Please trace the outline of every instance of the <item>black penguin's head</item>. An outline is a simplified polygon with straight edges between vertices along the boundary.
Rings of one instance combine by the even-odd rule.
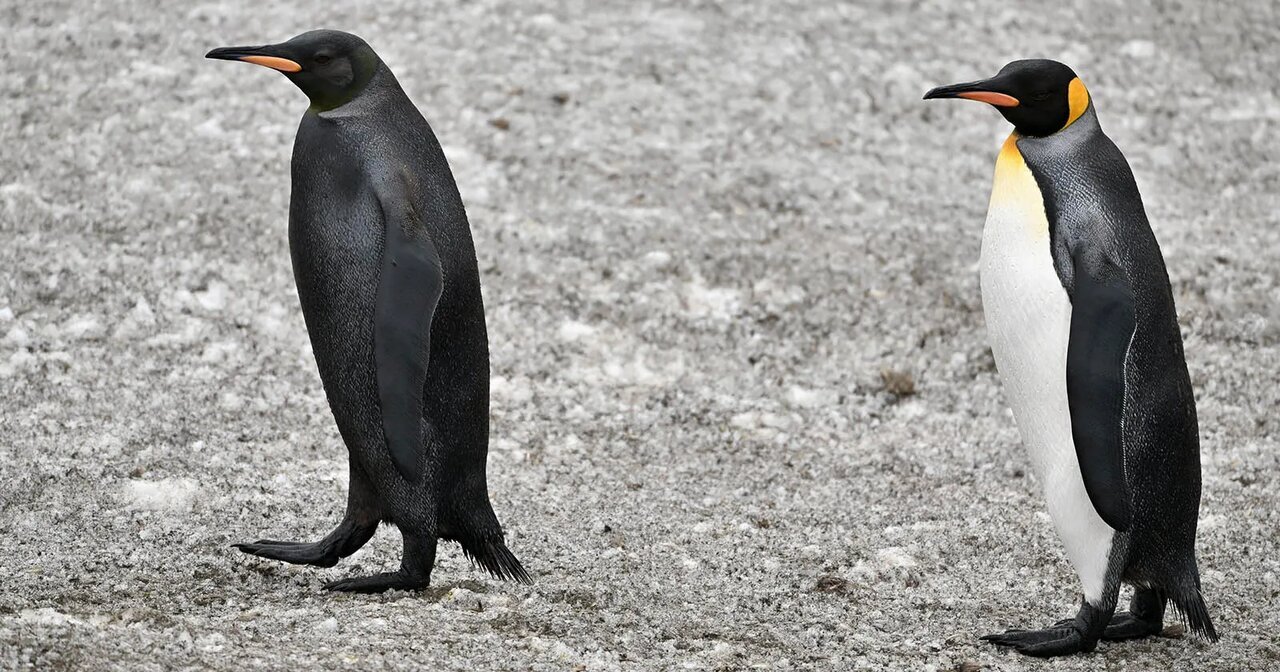
[[[352,100],[363,91],[373,77],[380,63],[379,57],[365,41],[353,34],[332,30],[315,30],[297,36],[280,44],[262,46],[217,48],[209,52],[207,58],[245,61],[281,71],[311,99],[312,107],[322,111],[332,109]]]
[[[1089,94],[1081,81],[1069,67],[1061,63],[1045,59],[1013,61],[1005,66],[994,77],[984,80],[934,88],[924,95],[924,99],[947,98],[964,98],[992,104],[1022,135],[1041,137],[1056,133],[1073,123],[1089,107]]]

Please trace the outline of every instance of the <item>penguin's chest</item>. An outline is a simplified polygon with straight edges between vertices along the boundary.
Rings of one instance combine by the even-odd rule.
[[[1066,391],[1066,359],[1072,306],[1052,264],[1048,223],[1040,190],[1011,137],[1000,154],[984,233],[980,266],[982,299],[991,348],[1019,428],[1041,478],[1046,479],[1075,460]]]
[[[322,164],[296,165],[290,211],[289,241],[295,281],[305,320],[321,376],[331,394],[340,385],[366,387],[373,355],[373,322],[383,243],[383,234],[378,205],[371,190],[351,187],[364,182]]]
[[[990,344],[1015,420],[1040,482],[1057,531],[1090,599],[1101,595],[1113,533],[1097,514],[1085,490],[1073,440],[1066,382],[1066,365],[1072,306],[1052,263],[1048,222],[1040,189],[1011,136],[1000,153],[983,238],[980,269],[982,300]]]

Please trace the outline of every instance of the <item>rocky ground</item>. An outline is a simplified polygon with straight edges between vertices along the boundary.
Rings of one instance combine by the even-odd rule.
[[[2,2],[0,41],[0,391],[0,667],[52,669],[472,669],[1263,670],[1279,665],[1280,195],[1280,11],[1273,3],[1065,2],[1030,9],[999,2],[472,2],[288,3]],[[986,349],[975,266],[993,159],[1007,124],[978,104],[920,102],[927,87],[990,75],[1006,61],[1034,54],[1069,61],[1090,85],[1104,126],[1131,161],[1169,265],[1200,409],[1204,483],[1199,554],[1210,611],[1224,639],[1212,647],[1187,636],[1100,647],[1095,654],[1041,664],[981,645],[976,636],[1014,626],[1041,626],[1075,612],[1078,585],[1049,523]],[[295,568],[240,555],[228,544],[262,537],[316,539],[341,516],[347,463],[312,362],[286,254],[289,149],[305,99],[280,76],[245,65],[202,60],[211,46],[279,41],[319,25],[358,31],[378,49],[440,135],[468,206],[485,288],[493,372],[490,490],[512,546],[536,579],[532,587],[491,581],[445,545],[429,592],[368,597],[321,593],[321,582],[395,566],[400,547],[392,529],[335,569]]]

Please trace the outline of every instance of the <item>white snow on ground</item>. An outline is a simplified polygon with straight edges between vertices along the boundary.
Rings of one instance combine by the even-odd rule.
[[[701,278],[696,278],[691,282],[687,284],[684,291],[686,309],[689,315],[696,318],[707,318],[725,320],[732,318],[740,309],[741,299],[738,291],[731,288],[708,287]]]
[[[199,489],[196,483],[189,479],[162,479],[155,481],[131,480],[125,484],[125,494],[131,507],[140,509],[158,511],[185,511],[191,508]]]
[[[569,341],[579,341],[594,335],[597,331],[595,327],[591,325],[575,321],[568,321],[561,324],[559,331],[559,335],[562,340]]]

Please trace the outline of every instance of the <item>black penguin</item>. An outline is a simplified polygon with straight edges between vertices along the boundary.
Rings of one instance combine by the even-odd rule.
[[[206,57],[255,63],[283,72],[312,101],[299,126],[293,152],[289,237],[295,281],[320,374],[338,429],[349,450],[350,487],[345,517],[334,531],[315,544],[261,540],[235,546],[246,553],[293,563],[330,567],[365,545],[381,522],[397,525],[403,536],[404,550],[400,571],[328,583],[327,590],[370,592],[422,589],[428,585],[439,539],[458,541],[467,555],[497,577],[529,582],[529,576],[504,543],[503,531],[491,507],[486,485],[489,385],[487,337],[476,258],[464,208],[449,167],[430,127],[377,54],[361,38],[337,30],[310,31],[278,45],[214,49]]]
[[[1037,657],[1094,650],[1098,640],[1138,639],[1161,631],[1167,602],[1184,616],[1192,630],[1210,640],[1218,639],[1201,595],[1194,545],[1200,496],[1200,462],[1195,406],[1167,271],[1125,156],[1101,130],[1087,88],[1069,67],[1047,59],[1008,63],[993,79],[932,89],[924,98],[966,98],[993,104],[1015,128],[999,155],[982,248],[981,279],[983,305],[993,353],[1019,428],[1044,487],[1050,514],[1083,585],[1084,601],[1076,617],[1042,630],[1012,630],[983,638]],[[1114,615],[1121,582],[1136,587],[1129,611]]]

